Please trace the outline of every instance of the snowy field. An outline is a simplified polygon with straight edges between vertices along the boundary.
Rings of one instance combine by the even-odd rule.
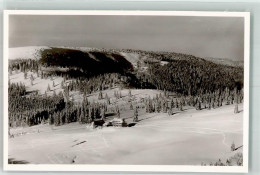
[[[9,146],[8,150],[9,158],[35,164],[69,164],[73,163],[78,164],[139,164],[190,165],[201,165],[201,162],[208,163],[215,162],[219,159],[224,160],[238,152],[242,152],[243,136],[243,107],[241,103],[239,106],[240,113],[234,114],[234,105],[224,106],[216,109],[196,111],[195,109],[190,109],[171,116],[161,113],[157,113],[147,114],[140,112],[139,121],[135,126],[123,128],[107,127],[92,129],[84,124],[73,123],[61,126],[40,125],[26,128],[12,128],[10,132],[16,136],[13,138],[9,138]],[[240,148],[232,153],[230,147],[233,142]],[[129,118],[128,122],[133,119]]]

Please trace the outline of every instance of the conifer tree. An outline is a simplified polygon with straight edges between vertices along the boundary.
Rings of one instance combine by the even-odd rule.
[[[100,91],[98,97],[99,100],[103,99],[103,96],[102,91]]]
[[[236,87],[234,91],[236,92],[234,92],[235,94],[234,98],[235,104],[234,112],[235,114],[238,113],[238,103],[239,99],[237,90]]]
[[[118,92],[116,91],[114,91],[114,96],[117,100],[118,98]]]
[[[118,105],[116,108],[117,117],[120,118],[120,111]]]
[[[43,71],[41,71],[41,79],[43,79],[44,78]]]
[[[49,84],[48,85],[47,90],[48,92],[51,91]]]
[[[131,101],[130,106],[130,110],[133,110],[133,106]]]
[[[179,106],[179,110],[182,111],[183,111],[183,105],[180,101]]]
[[[146,104],[146,113],[150,112],[149,111],[149,101],[147,101]]]
[[[105,120],[105,108],[102,108],[101,112],[101,116],[102,120]]]
[[[158,109],[156,109],[159,114],[161,111],[161,103],[160,99],[157,103],[157,107],[156,108]]]
[[[64,87],[64,81],[62,80],[60,86],[62,90]]]
[[[156,95],[156,101],[160,100],[159,99],[159,97],[157,93]]]
[[[53,115],[51,114],[50,113],[48,120],[49,125],[53,125],[54,123]]]
[[[141,67],[141,63],[138,59],[137,64],[137,68],[139,71]]]
[[[112,82],[110,80],[109,85],[109,89],[113,88],[112,87]]]
[[[231,145],[231,151],[235,151],[236,148],[235,147],[234,141]]]
[[[164,97],[167,97],[167,93],[165,89],[164,90]]]
[[[229,159],[227,159],[226,162],[226,166],[231,166],[231,163]]]
[[[207,103],[205,101],[204,106],[205,110],[207,107]]]
[[[169,116],[172,115],[172,108],[169,108],[167,112]]]
[[[171,107],[170,105],[171,109],[175,108],[175,105],[173,99],[171,101]]]
[[[89,112],[88,116],[90,121],[89,122],[93,121],[94,119],[93,112],[92,114],[92,109],[91,105],[89,105],[89,109],[88,112]]]
[[[63,125],[64,124],[63,120],[63,116],[60,111],[59,113],[58,111],[59,124],[59,125]]]
[[[159,99],[162,99],[162,94],[160,92],[159,97]]]
[[[162,108],[161,108],[164,113],[168,112],[167,111],[166,105],[166,101],[164,99],[162,102]]]
[[[132,94],[130,89],[129,88],[128,96],[131,97],[132,97]]]
[[[70,122],[70,117],[66,112],[65,114],[63,113],[62,115],[64,119],[64,123],[66,124]]]
[[[201,102],[202,101],[198,100],[196,110],[201,110]]]
[[[27,72],[24,72],[24,79],[27,79]]]
[[[239,104],[235,103],[234,113],[236,113],[234,114],[238,113],[238,105]]]
[[[31,73],[30,80],[33,81],[34,79],[34,78],[32,74]]]
[[[138,111],[137,106],[135,109],[133,122],[138,122]]]
[[[211,101],[209,101],[208,108],[208,110],[211,110]]]
[[[212,103],[212,107],[214,110],[215,106],[215,103],[213,99],[212,101],[211,105]]]

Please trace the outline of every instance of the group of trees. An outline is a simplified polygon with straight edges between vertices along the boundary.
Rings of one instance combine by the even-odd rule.
[[[63,97],[64,96],[60,93],[57,95],[53,96],[39,95],[35,92],[29,93],[26,92],[25,85],[20,83],[21,84],[9,83],[8,93],[9,101],[8,109],[9,111],[9,119],[10,125],[14,125],[19,126],[25,123],[30,126],[41,123],[43,119],[44,120],[47,120],[52,113],[58,111],[60,111],[65,108],[65,103]]]
[[[123,77],[116,73],[112,73],[114,74],[105,74],[89,78],[81,79],[75,79],[69,82],[68,85],[68,89],[71,91],[79,91],[84,94],[90,94],[94,92],[101,91],[114,88],[116,85],[120,84],[121,78],[121,77]]]
[[[149,98],[145,100],[146,108],[146,112],[150,113],[157,112],[164,112],[164,113],[168,112],[169,115],[173,114],[174,111],[179,110],[177,111],[182,111],[183,110],[185,106],[189,106],[193,107],[197,110],[207,109],[211,109],[219,107],[223,105],[237,104],[242,103],[243,99],[243,95],[242,91],[238,91],[235,87],[232,91],[227,88],[222,92],[219,90],[209,93],[193,96],[188,96],[170,97],[166,91],[163,96],[160,92],[160,94],[153,98]],[[239,112],[236,105],[236,109],[235,113]],[[130,103],[130,107],[131,109],[131,105]]]
[[[235,154],[227,159],[225,160],[227,161],[223,161],[220,159],[214,163],[212,162],[209,163],[209,166],[243,166],[243,153],[239,152]],[[207,164],[202,162],[201,165],[202,166],[207,166]]]
[[[25,72],[32,71],[30,72],[36,71],[37,73],[40,68],[39,62],[38,60],[28,59],[17,59],[19,60],[14,60],[10,61],[8,69],[10,74],[12,74],[12,71],[20,70],[21,72]]]
[[[69,100],[65,101],[66,95],[69,96],[69,94],[64,91],[64,93],[61,92],[57,94],[50,95],[42,94],[44,95],[39,95],[35,93],[27,93],[26,90],[25,85],[21,83],[9,83],[8,93],[9,95],[9,104],[8,108],[9,112],[9,124],[11,127],[16,126],[21,126],[26,125],[31,126],[43,123],[47,123],[56,125],[60,125],[73,122],[85,123],[89,123],[96,119],[105,118],[105,112],[107,111],[107,107],[106,103],[102,103],[88,102],[87,98],[84,94],[84,98],[81,104],[76,104]]]
[[[165,65],[161,65],[157,63],[149,64],[147,80],[158,89],[170,91],[178,93],[186,96],[191,95],[199,95],[213,92],[219,89],[221,94],[227,87],[230,91],[237,87],[237,90],[241,90],[243,86],[243,69],[241,68],[215,64],[208,61],[196,60],[173,60]]]
[[[64,109],[60,111],[54,112],[54,114],[50,116],[48,123],[52,125],[53,124],[57,126],[73,122],[78,122],[82,124],[86,123],[90,123],[96,119],[105,119],[105,114],[106,108],[104,104],[96,103],[89,104],[91,103],[89,103],[87,104],[86,105],[84,101],[83,104],[79,106],[74,105],[71,103],[67,103]]]
[[[47,121],[51,124],[59,125],[77,121],[81,123],[87,123],[97,118],[104,118],[111,97],[101,91],[117,87],[124,88],[131,88],[154,89],[163,90],[164,94],[157,95],[154,99],[149,98],[145,100],[146,112],[167,112],[171,115],[175,109],[182,111],[185,106],[190,106],[194,107],[198,110],[205,109],[211,109],[225,105],[241,103],[243,100],[243,68],[217,64],[189,55],[166,52],[150,52],[144,51],[122,50],[124,52],[133,52],[139,54],[140,57],[145,57],[148,59],[140,60],[139,59],[137,69],[133,70],[132,65],[121,55],[115,50],[93,50],[85,52],[69,49],[52,48],[41,51],[41,60],[23,59],[10,61],[9,66],[9,73],[11,74],[16,70],[23,72],[25,79],[30,78],[32,86],[35,78],[34,74],[27,75],[29,71],[37,74],[37,77],[44,78],[52,78],[54,76],[60,76],[64,78],[60,85],[63,92],[58,94],[54,90],[52,96],[46,93],[51,91],[50,84],[44,95],[38,95],[37,91],[32,93],[27,93],[24,84],[19,84],[9,83],[9,105],[10,121],[23,121],[30,126],[41,123],[43,121]],[[75,105],[70,99],[70,92],[78,91],[85,97],[81,105]],[[90,104],[85,96],[98,91],[98,100],[106,99],[106,104],[94,103]],[[122,97],[121,91],[114,91],[114,96],[117,100]],[[161,65],[159,61],[167,61],[167,64]],[[130,100],[130,110],[135,108]],[[141,70],[142,66],[148,67],[146,71]],[[120,111],[116,110],[117,115],[120,116]],[[173,97],[169,94],[173,93],[177,95]],[[234,112],[237,113],[239,109],[235,108]],[[129,91],[128,96],[132,96],[131,91]],[[55,81],[53,80],[53,87],[55,87]]]

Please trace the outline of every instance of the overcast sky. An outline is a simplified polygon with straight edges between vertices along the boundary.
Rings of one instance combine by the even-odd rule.
[[[201,57],[226,58],[234,60],[243,60],[244,49],[244,30],[243,26],[244,20],[240,17],[172,17],[138,16],[59,16],[15,15],[10,15],[9,28],[9,47],[34,46],[59,46],[82,47],[115,48],[135,49],[157,51],[169,51],[190,54]]]

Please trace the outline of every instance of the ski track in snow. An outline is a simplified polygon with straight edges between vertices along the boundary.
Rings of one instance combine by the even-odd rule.
[[[235,139],[236,143],[240,144],[242,131],[242,114],[234,118],[234,114],[228,111],[234,107],[228,106],[226,111],[228,116],[221,118],[222,114],[218,114],[217,116],[213,116],[211,111],[201,111],[197,114],[195,110],[184,112],[174,116],[170,116],[161,113],[140,115],[140,120],[136,125],[131,128],[114,128],[114,127],[99,129],[91,129],[85,125],[71,124],[56,127],[44,125],[31,128],[26,134],[10,139],[12,145],[9,154],[18,159],[22,158],[32,163],[68,164],[73,163],[107,163],[118,160],[125,162],[126,157],[135,159],[132,155],[138,156],[140,154],[148,159],[141,157],[143,161],[156,161],[153,156],[146,153],[146,150],[152,150],[154,154],[158,154],[163,151],[164,146],[169,149],[167,154],[175,154],[174,149],[170,149],[173,143],[177,143],[176,148],[182,150],[185,156],[191,156],[185,144],[195,144],[194,149],[200,154],[205,154],[204,150],[199,148],[200,141],[207,143],[209,141],[208,150],[215,144],[219,146],[217,154],[210,153],[208,157],[211,160],[217,160],[217,158],[225,158],[233,153],[230,150],[230,143]],[[200,162],[195,156],[193,160],[186,159],[193,164]],[[32,151],[33,149],[33,157],[25,156],[24,153]],[[41,153],[42,149],[54,147],[55,149],[45,150],[45,153]],[[160,140],[150,140],[154,137],[158,137]],[[216,109],[215,113],[224,109]],[[189,112],[194,114],[191,119]],[[42,159],[38,159],[34,156],[42,157]],[[133,137],[133,134],[137,134],[137,137]],[[160,138],[165,134],[166,138]],[[172,141],[170,134],[173,134]],[[189,138],[193,138],[190,143]],[[39,128],[40,133],[36,132]],[[173,160],[178,162],[177,158]],[[178,136],[183,133],[182,137]],[[106,157],[113,155],[111,158]],[[136,143],[137,147],[133,147]],[[20,132],[19,127],[17,132]],[[181,148],[177,146],[182,145]],[[139,135],[143,133],[145,135]],[[116,148],[120,146],[118,150]]]

